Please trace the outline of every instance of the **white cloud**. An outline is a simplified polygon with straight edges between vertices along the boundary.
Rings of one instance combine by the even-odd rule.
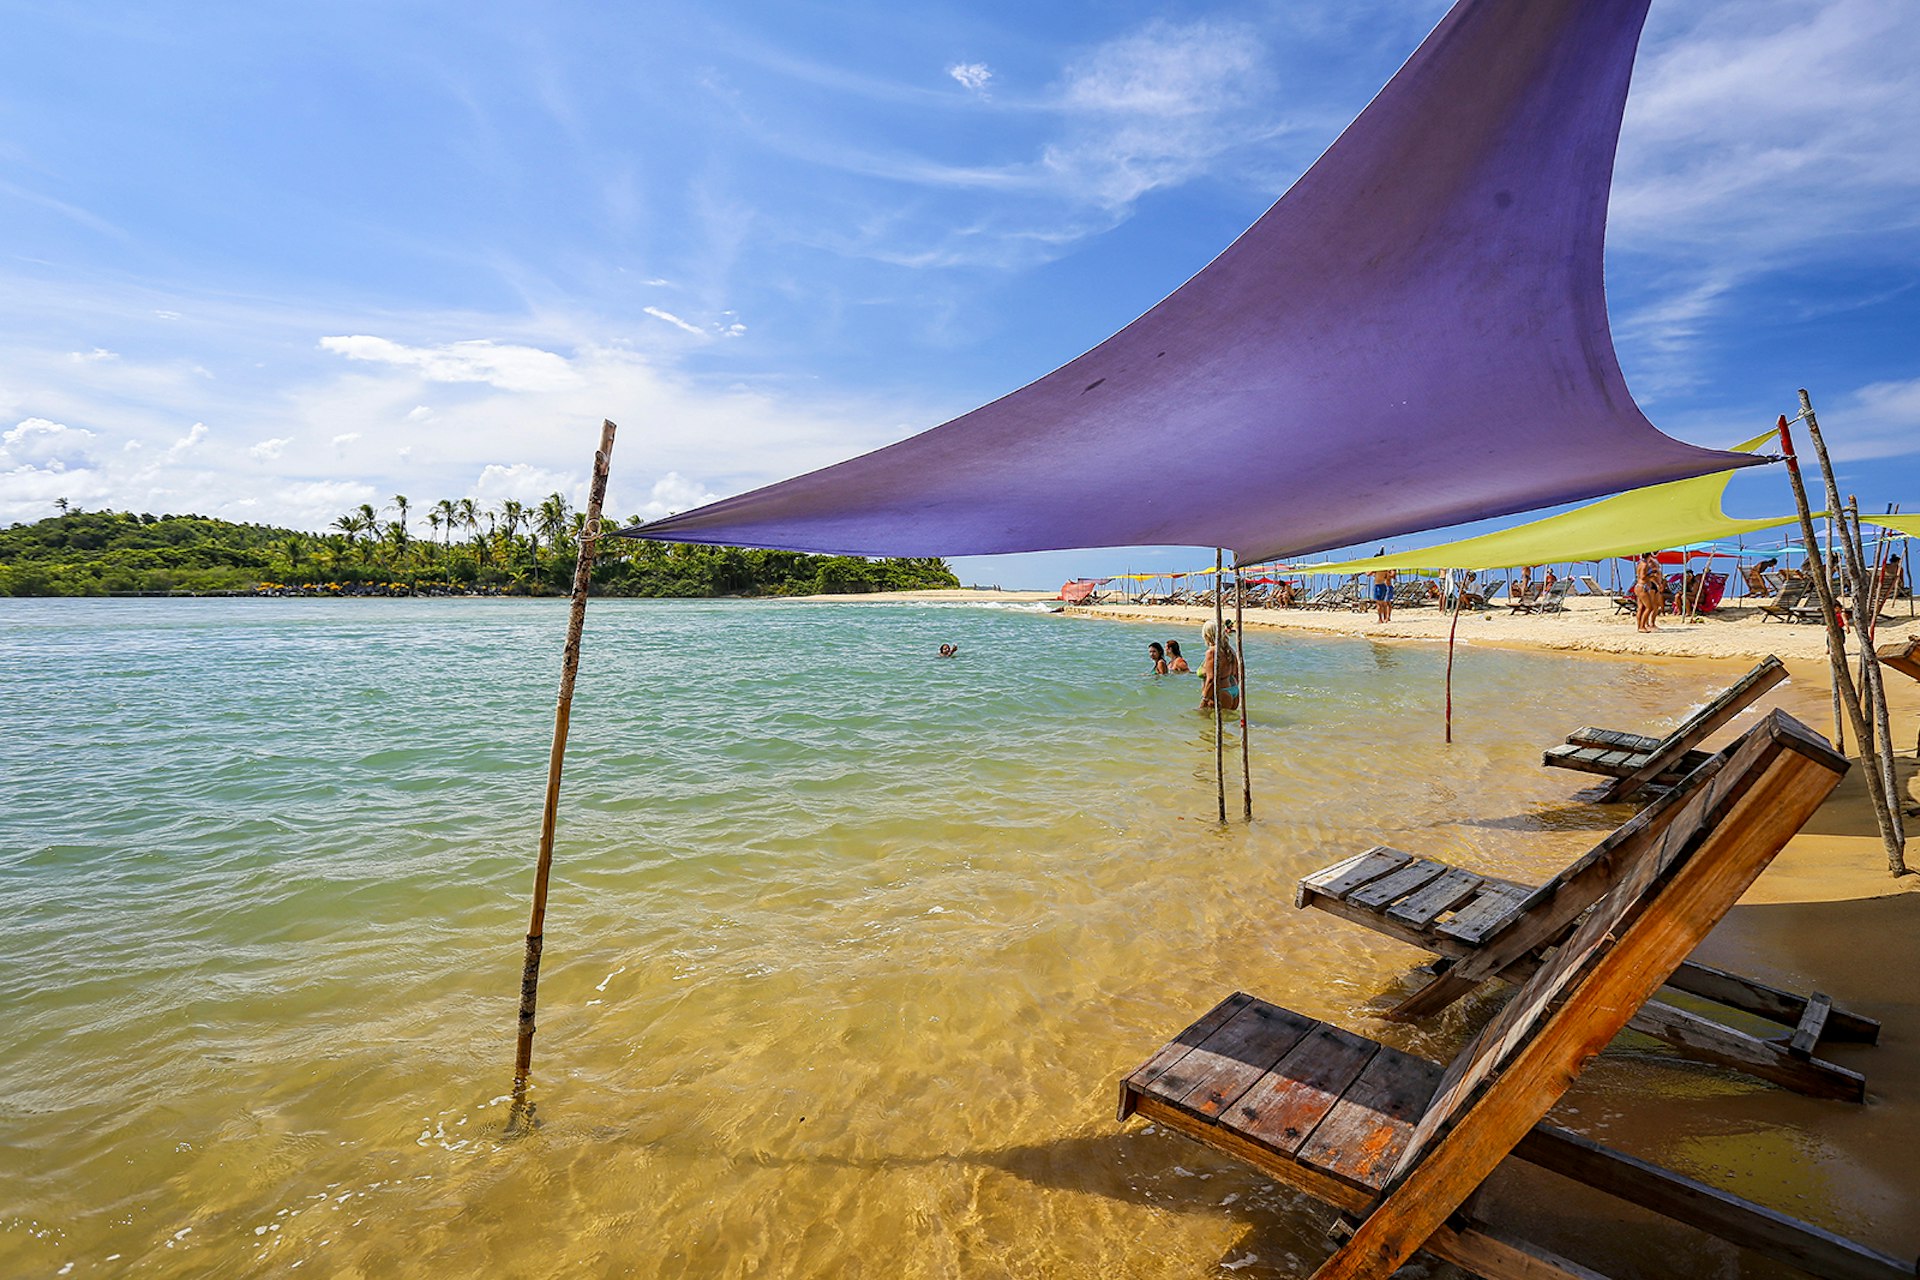
[[[96,347],[87,352],[76,351],[69,354],[70,360],[76,363],[94,363],[112,361],[120,359],[119,354],[104,348]]]
[[[342,513],[364,503],[375,502],[380,491],[368,483],[348,480],[292,482],[274,492],[271,511],[258,518],[310,530],[324,530],[330,522]]]
[[[348,432],[334,435],[331,439],[331,444],[337,448],[343,448],[361,439],[362,432]]]
[[[1833,409],[1816,404],[1824,435],[1830,435],[1831,448],[1837,459],[1854,460],[1920,454],[1920,377],[1908,380],[1881,381],[1866,385],[1843,397]]]
[[[652,316],[695,336],[705,336],[704,331],[698,327],[665,310],[652,306],[647,306],[643,308],[645,314]]]
[[[966,89],[977,93],[984,92],[993,76],[993,71],[984,63],[976,62],[955,64],[947,68],[947,74]]]
[[[719,499],[720,495],[712,492],[705,486],[674,472],[668,472],[653,483],[648,500],[642,504],[637,513],[645,521],[658,520],[668,515],[702,506]]]
[[[93,465],[90,448],[96,434],[89,430],[69,426],[42,418],[27,418],[0,435],[0,465],[12,464],[57,472],[86,468]]]
[[[408,422],[421,422],[433,420],[434,414],[430,406],[422,404],[413,407],[405,416]]]
[[[528,503],[537,502],[554,492],[571,493],[580,483],[575,477],[522,462],[510,465],[490,464],[483,468],[473,486],[470,496],[491,503],[512,499]]]
[[[280,457],[288,444],[292,443],[291,437],[277,437],[261,441],[250,447],[248,451],[250,457],[261,460],[272,460]]]
[[[353,360],[386,364],[414,370],[428,380],[443,383],[483,383],[505,391],[551,391],[578,384],[578,378],[564,357],[535,347],[496,343],[490,340],[470,340],[428,347],[412,347],[372,335],[322,337],[320,347]]]
[[[168,450],[168,458],[178,458],[196,449],[208,436],[209,429],[204,422],[195,422],[185,435],[176,440]]]

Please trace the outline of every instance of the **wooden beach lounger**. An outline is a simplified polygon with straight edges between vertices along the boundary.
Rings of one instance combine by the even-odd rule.
[[[1821,1277],[1913,1277],[1915,1266],[1541,1122],[1591,1057],[1687,956],[1833,789],[1848,766],[1826,743],[1783,713],[1774,712],[1688,801],[1653,848],[1595,907],[1577,931],[1446,1068],[1245,994],[1236,992],[1150,1057],[1120,1083],[1120,1117],[1139,1115],[1242,1160],[1356,1217],[1352,1233],[1314,1274],[1317,1280],[1386,1277],[1420,1249],[1497,1280],[1594,1277],[1596,1273],[1462,1215],[1462,1205],[1509,1154]]]
[[[1797,622],[1819,621],[1822,615],[1819,607],[1805,602],[1812,589],[1810,583],[1803,579],[1796,579],[1785,582],[1774,602],[1760,604],[1763,621],[1770,620]]]
[[[1621,802],[1646,786],[1670,786],[1698,766],[1705,756],[1694,748],[1788,676],[1778,657],[1770,656],[1660,740],[1620,731],[1583,727],[1568,735],[1565,744],[1545,751],[1542,764],[1608,776],[1614,779],[1598,797],[1599,803]]]
[[[1920,681],[1920,637],[1911,637],[1904,640],[1896,640],[1879,646],[1876,650],[1876,656],[1880,664]]]
[[[1546,951],[1562,943],[1588,909],[1648,854],[1690,797],[1721,771],[1734,748],[1707,761],[1669,792],[1538,888],[1378,847],[1302,879],[1295,905],[1321,909],[1427,951],[1436,957],[1434,979],[1384,1016],[1399,1021],[1435,1014],[1492,978],[1518,984],[1533,974]],[[1635,1013],[1629,1025],[1695,1057],[1814,1096],[1858,1102],[1865,1098],[1864,1076],[1813,1056],[1821,1040],[1876,1043],[1879,1023],[1835,1007],[1824,995],[1802,996],[1688,961],[1681,964],[1667,984],[1674,989],[1781,1026],[1781,1039],[1769,1041],[1665,1004],[1649,1003]]]

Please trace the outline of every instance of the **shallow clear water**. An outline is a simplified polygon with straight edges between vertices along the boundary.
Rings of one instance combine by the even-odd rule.
[[[1197,680],[1143,676],[1149,628],[974,606],[595,602],[575,709],[549,919],[534,1083],[543,1127],[525,1141],[502,1141],[519,963],[565,606],[525,601],[0,601],[0,913],[9,996],[0,1054],[0,1274],[249,1274],[309,1267],[325,1275],[1108,1275],[1281,1274],[1322,1253],[1326,1218],[1252,1173],[1171,1136],[1113,1125],[1116,1078],[1228,991],[1242,987],[1434,1056],[1449,1055],[1484,1005],[1411,1030],[1374,1016],[1418,956],[1291,902],[1297,876],[1377,841],[1537,879],[1622,817],[1568,802],[1578,781],[1537,767],[1539,748],[1578,724],[1668,724],[1725,677],[1716,671],[1464,649],[1456,677],[1457,743],[1439,742],[1440,648],[1258,635],[1249,641],[1256,822],[1214,825],[1211,720],[1196,714]],[[1619,1132],[1606,1081],[1682,1104],[1749,1086],[1629,1057],[1600,1076],[1586,1113]]]

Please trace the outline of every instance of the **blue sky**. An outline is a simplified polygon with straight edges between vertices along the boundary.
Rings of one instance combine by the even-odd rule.
[[[1262,212],[1354,116],[1445,11],[1439,0],[1308,0],[1260,4],[678,5],[56,5],[0,3],[0,522],[40,518],[62,497],[90,508],[185,511],[319,528],[359,502],[578,493],[601,416],[621,422],[610,502],[622,514],[659,515],[839,459],[928,427],[1033,379],[1109,335],[1197,270]],[[1624,128],[1610,229],[1608,283],[1620,359],[1638,400],[1663,430],[1713,446],[1754,435],[1810,387],[1848,490],[1870,511],[1920,499],[1920,6],[1907,0],[1655,0]],[[1071,573],[1196,566],[1205,556],[1164,549],[985,558],[956,565],[965,579],[1050,587]],[[1790,511],[1783,477],[1739,476],[1728,504],[1739,515]]]

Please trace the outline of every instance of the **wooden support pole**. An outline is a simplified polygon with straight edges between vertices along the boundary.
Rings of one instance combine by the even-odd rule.
[[[1833,677],[1857,741],[1861,744],[1862,770],[1887,855],[1891,875],[1906,875],[1903,840],[1889,817],[1895,801],[1887,793],[1873,748],[1873,735],[1846,663],[1844,634],[1840,624],[1835,593],[1824,562],[1813,577],[1820,596],[1831,652]],[[1830,513],[1839,514],[1840,506],[1837,482],[1807,391],[1799,391],[1803,419],[1823,472]],[[1805,532],[1813,533],[1796,457],[1791,448],[1787,420],[1782,416],[1780,423],[1781,439]],[[1857,584],[1860,578],[1857,549],[1849,538],[1842,537],[1842,551],[1850,575]]]
[[[595,454],[587,507],[579,542],[561,676],[554,721],[521,986],[516,1050],[508,1125],[509,1134],[529,1130],[534,1122],[534,1105],[528,1098],[540,963],[560,785],[570,719],[570,709],[579,665],[581,640],[616,427],[610,420],[603,422],[600,444]]]
[[[1243,770],[1243,819],[1250,822],[1252,818],[1250,763],[1250,745],[1248,729],[1248,692],[1249,684],[1244,653],[1244,627],[1243,608],[1245,588],[1240,568],[1236,565],[1235,574],[1236,606],[1235,611],[1235,637],[1238,678],[1241,691],[1239,703],[1239,721]]]
[[[1884,674],[1875,652],[1875,630],[1880,603],[1880,557],[1877,553],[1871,579],[1860,587],[1868,603],[1864,615],[1859,608],[1860,596],[1856,596],[1856,625],[1861,634],[1863,679],[1871,709],[1869,728],[1877,736],[1877,747],[1888,826],[1904,860],[1905,829],[1891,734],[1890,715],[1884,684]],[[1851,528],[1851,544],[1857,558],[1864,560],[1856,496],[1848,495],[1848,512]]]
[[[1214,606],[1215,617],[1214,640],[1212,651],[1211,673],[1215,736],[1215,753],[1218,811],[1218,821],[1224,824],[1226,820],[1224,784],[1224,754],[1222,694],[1225,686],[1223,671],[1227,649],[1224,628],[1223,578],[1224,550],[1217,547],[1214,579],[1216,588]]]
[[[1465,590],[1465,571],[1461,571],[1461,577],[1454,582],[1454,597],[1449,631],[1445,682],[1444,743],[1452,744],[1452,679],[1457,625]]]

